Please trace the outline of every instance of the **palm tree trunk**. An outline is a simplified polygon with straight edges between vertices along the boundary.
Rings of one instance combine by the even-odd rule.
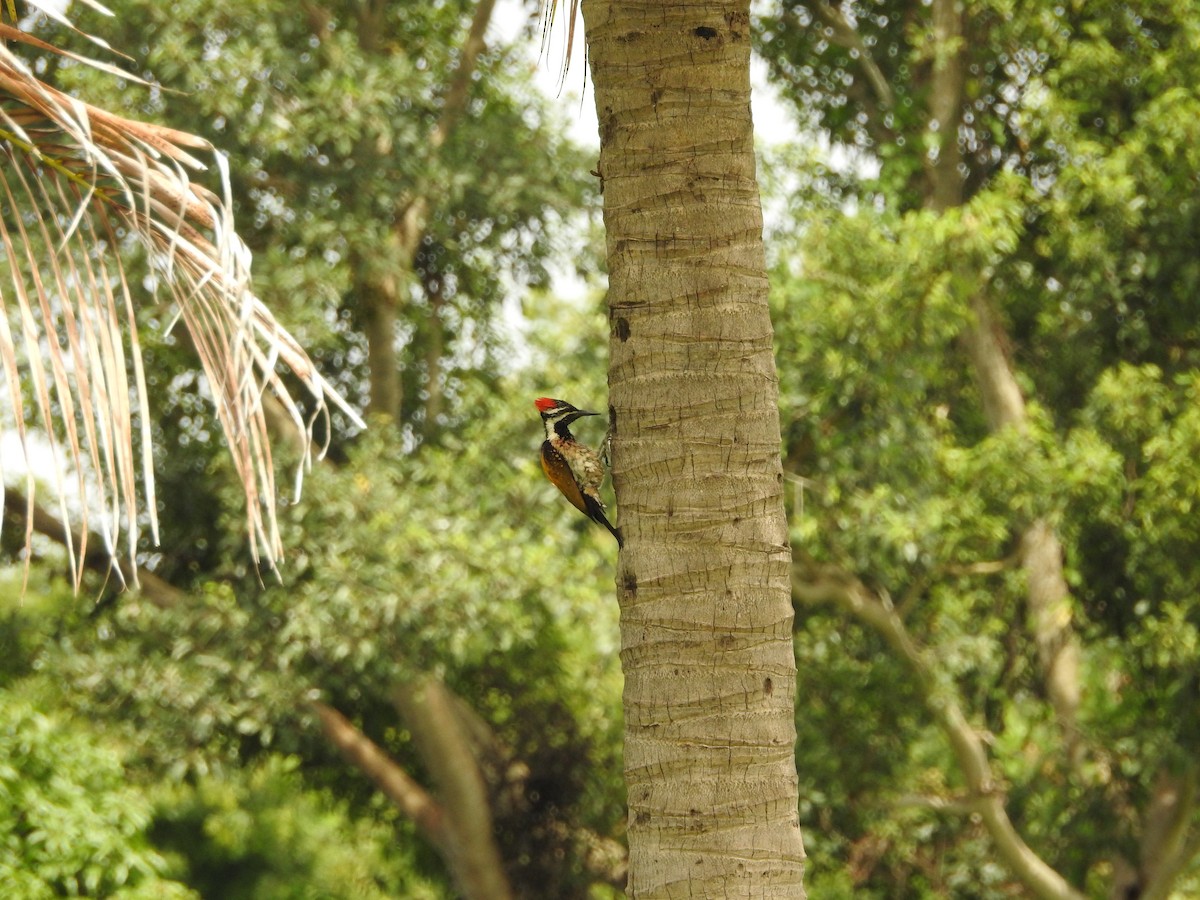
[[[625,761],[629,803],[630,897],[802,896],[803,851],[798,821],[788,536],[783,508],[777,388],[750,114],[748,2],[667,5],[636,0],[589,0],[583,9],[601,133],[600,160],[610,279],[610,372],[613,475],[625,540],[618,578],[625,678]]]

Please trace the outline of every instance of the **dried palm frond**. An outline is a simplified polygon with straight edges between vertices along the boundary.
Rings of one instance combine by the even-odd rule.
[[[539,7],[539,15],[541,26],[541,56],[547,56],[551,38],[561,7],[567,21],[562,57],[559,73],[559,90],[563,87],[570,65],[574,45],[576,26],[579,20],[580,0],[541,0]],[[587,68],[587,50],[585,44],[584,73],[584,81],[586,86]]]
[[[0,305],[0,361],[10,422],[26,455],[26,498],[34,503],[34,471],[51,473],[65,529],[72,528],[68,496],[78,495],[79,534],[97,530],[112,555],[124,539],[131,559],[137,547],[140,509],[144,508],[155,543],[158,539],[147,381],[142,367],[133,291],[121,259],[130,235],[143,245],[158,282],[165,285],[197,351],[246,497],[251,552],[255,560],[273,565],[282,552],[275,515],[274,469],[263,406],[264,392],[272,391],[305,439],[301,473],[311,458],[312,421],[332,402],[358,425],[361,420],[318,373],[304,350],[251,292],[250,253],[233,228],[229,181],[223,158],[205,139],[169,128],[123,118],[70,97],[40,80],[11,47],[17,44],[63,53],[16,27],[0,22]],[[289,368],[311,392],[315,409],[307,422],[276,371],[277,363]],[[221,197],[192,180],[189,173],[206,169],[192,151],[212,153],[222,188]],[[70,558],[78,587],[87,550],[83,546]],[[89,529],[89,499],[105,512]]]

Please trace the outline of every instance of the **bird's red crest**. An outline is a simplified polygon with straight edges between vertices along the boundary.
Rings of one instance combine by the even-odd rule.
[[[535,405],[540,412],[545,412],[557,406],[561,405],[560,401],[551,398],[543,397],[535,400]]]

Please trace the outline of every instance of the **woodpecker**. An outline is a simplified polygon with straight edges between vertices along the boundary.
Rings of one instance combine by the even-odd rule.
[[[595,522],[606,527],[616,539],[619,547],[624,546],[621,534],[606,518],[599,491],[604,475],[604,467],[597,453],[575,439],[569,430],[569,425],[581,417],[599,415],[595,412],[580,410],[565,401],[549,398],[539,398],[534,402],[541,415],[546,437],[541,446],[541,463],[546,476],[574,506]]]

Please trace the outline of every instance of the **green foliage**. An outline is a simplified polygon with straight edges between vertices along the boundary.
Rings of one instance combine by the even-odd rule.
[[[405,393],[404,422],[424,431],[422,396],[432,390],[453,395],[464,382],[490,376],[504,359],[500,306],[516,292],[547,285],[546,257],[578,249],[565,224],[595,196],[588,160],[563,138],[564,114],[534,89],[528,77],[527,48],[489,41],[470,84],[467,106],[442,145],[432,140],[475,6],[466,2],[372,6],[345,2],[314,4],[301,16],[290,3],[125,0],[112,6],[118,17],[94,25],[110,41],[138,59],[155,91],[64,63],[58,75],[66,86],[141,114],[187,124],[228,153],[240,228],[255,255],[255,290],[352,398],[364,399],[367,353],[362,326],[381,284],[395,281]],[[397,245],[396,227],[413,198],[430,198],[424,239],[410,260]],[[439,356],[440,376],[428,371],[429,353]],[[449,426],[457,420],[454,406],[446,410]]]
[[[320,786],[349,803],[350,828],[391,826],[396,817],[332,751],[312,722],[307,700],[317,696],[339,708],[417,777],[424,767],[389,699],[398,682],[423,673],[437,673],[489,723],[500,740],[529,768],[528,808],[497,826],[512,876],[527,896],[581,896],[589,882],[562,823],[607,834],[621,821],[616,609],[610,602],[612,540],[562,503],[537,470],[538,421],[531,401],[537,390],[515,382],[507,393],[523,401],[480,393],[470,425],[415,454],[396,454],[394,433],[385,428],[369,433],[343,467],[314,470],[302,502],[286,511],[286,544],[293,548],[282,584],[235,591],[215,583],[189,595],[184,606],[166,609],[119,597],[100,628],[68,628],[43,649],[40,663],[70,686],[62,702],[109,723],[150,778],[200,778],[202,787],[179,824],[183,835],[224,827],[222,790],[239,799],[227,816],[241,822],[262,778],[272,803],[300,783]],[[264,860],[304,851],[273,845],[284,840],[265,817],[255,815],[257,830],[245,860],[231,855],[232,839],[172,837],[166,844],[184,857],[195,886],[241,870],[265,879]],[[246,774],[278,751],[304,758],[303,774]],[[437,878],[425,847],[411,864]],[[279,817],[305,816],[280,800]],[[320,841],[319,832],[304,831],[296,841]],[[573,560],[570,578],[560,568],[564,557]]]
[[[252,614],[240,605],[229,588],[213,584],[189,598],[186,607],[165,609],[122,597],[100,627],[70,629],[42,651],[42,668],[53,670],[75,687],[64,699],[85,714],[106,717],[143,764],[172,779],[206,772],[253,757],[275,741],[279,721],[291,722],[290,713],[302,699],[304,686],[289,682],[270,666],[270,636],[254,632]]]
[[[62,716],[51,717],[37,711],[18,691],[0,690],[0,880],[7,896],[35,899],[68,896],[99,896],[119,898],[185,898],[197,896],[169,877],[167,861],[154,848],[148,836],[152,807],[146,796],[126,783],[120,755],[84,727]]]
[[[310,474],[303,500],[282,512],[287,557],[279,583],[250,564],[230,470],[213,429],[210,399],[187,341],[164,331],[174,310],[150,306],[140,312],[159,457],[156,464],[165,545],[140,560],[183,592],[168,606],[114,592],[88,617],[55,577],[58,553],[35,563],[31,605],[0,624],[7,655],[1,672],[41,709],[92,721],[105,742],[119,747],[147,843],[180,881],[207,896],[449,896],[446,867],[361,774],[346,765],[314,723],[309,702],[317,696],[335,705],[418,779],[426,772],[388,695],[405,677],[429,673],[445,679],[529,771],[523,806],[496,822],[510,875],[522,896],[583,897],[591,881],[573,839],[578,828],[609,838],[621,824],[619,678],[611,587],[612,542],[561,502],[534,462],[541,431],[531,400],[545,393],[600,394],[603,319],[548,297],[548,261],[566,253],[585,276],[595,266],[585,209],[595,197],[589,161],[563,138],[562,113],[530,85],[527,49],[488,40],[457,125],[439,147],[434,140],[474,5],[311,3],[297,17],[295,4],[121,0],[114,20],[80,22],[133,56],[150,89],[55,59],[48,74],[66,89],[122,112],[187,126],[227,151],[240,226],[255,255],[255,288],[350,398],[364,402],[370,352],[362,329],[372,293],[394,278],[405,400],[401,420],[353,443],[336,423],[314,423],[317,438],[334,431],[333,460]],[[414,196],[428,196],[426,236],[410,260],[396,247],[397,222]],[[505,338],[517,296],[535,325],[517,353]],[[516,371],[513,357],[536,354],[538,367]],[[290,455],[284,439],[274,439],[278,458]]]
[[[795,1],[762,19],[759,42],[783,93],[837,148],[853,147],[879,165],[856,170],[832,153],[795,151],[768,167],[793,194],[773,202],[797,220],[776,230],[773,294],[794,541],[811,558],[839,564],[890,596],[913,634],[956,688],[975,725],[985,731],[1015,825],[1034,849],[1075,884],[1098,894],[1111,889],[1113,859],[1138,860],[1148,803],[1161,779],[1193,777],[1200,740],[1195,724],[1200,604],[1197,456],[1200,450],[1196,169],[1200,19],[1190,4],[987,4],[963,7],[963,206],[930,214],[930,102],[936,53],[929,5],[886,0],[838,5],[864,44],[855,51],[830,20],[829,5]],[[911,678],[874,636],[823,611],[800,611],[797,654],[802,669],[799,761],[808,851],[835,853],[856,889],[884,896],[1011,896],[1011,874],[995,868],[986,834],[952,809],[962,786],[947,745],[909,687]],[[1053,525],[1062,542],[1075,626],[1083,645],[1080,760],[1072,761],[1049,708],[1025,606],[1027,584],[1019,564],[1021,530],[1038,519]],[[1027,405],[1022,429],[990,429],[961,334],[980,295],[999,313],[995,325]],[[822,754],[831,727],[858,765],[834,766]],[[878,67],[895,103],[883,111],[864,54]],[[830,662],[831,635],[837,636],[841,658]]]
[[[927,107],[937,52],[930,38],[929,6],[901,0],[872,0],[839,5],[859,36],[862,46],[852,47],[838,37],[838,29],[821,10],[821,5],[803,0],[787,0],[761,17],[756,43],[783,95],[795,105],[803,123],[819,129],[839,145],[869,152],[884,165],[881,176],[871,187],[902,208],[920,205],[931,133],[927,128]],[[975,4],[966,18],[962,42],[967,52],[963,107],[968,114],[962,130],[970,195],[1020,153],[1025,96],[1030,92],[1030,76],[1048,65],[1048,52],[1061,46],[1063,30],[1074,10],[1042,3],[1018,11],[1006,0]],[[875,78],[864,75],[862,59],[869,58],[879,74]],[[887,96],[881,95],[878,83],[886,83]]]
[[[389,826],[351,818],[343,803],[334,802],[326,792],[309,789],[297,770],[301,762],[294,758],[270,756],[248,768],[235,770],[221,777],[206,776],[193,785],[171,785],[158,794],[152,833],[159,844],[174,857],[185,873],[181,878],[202,896],[280,900],[310,898],[369,898],[410,897],[414,900],[436,900],[449,894],[416,874],[410,834],[406,846]]]
[[[504,338],[503,307],[523,291],[545,287],[549,254],[578,248],[567,221],[582,220],[593,190],[587,162],[562,136],[562,114],[527,81],[526,49],[492,41],[480,58],[463,113],[441,147],[431,144],[473,7],[461,2],[430,8],[333,3],[314,6],[298,17],[292,5],[130,1],[114,5],[116,18],[95,22],[97,31],[140,61],[143,75],[163,88],[148,89],[61,60],[55,74],[65,87],[137,115],[186,124],[227,152],[240,229],[254,253],[255,290],[312,354],[325,375],[351,400],[365,406],[370,353],[362,328],[385,283],[396,285],[397,343],[404,394],[400,442],[406,450],[456,425],[469,413],[459,397],[475,383],[493,388],[510,350]],[[146,309],[142,325],[155,418],[156,460],[163,531],[173,539],[145,561],[172,583],[188,588],[224,566],[244,537],[224,534],[226,461],[212,422],[211,400],[197,370],[194,350],[175,334],[161,334],[173,315],[170,309]],[[425,239],[410,260],[396,247],[397,222],[414,196],[429,196]],[[334,459],[344,458],[346,427],[336,418],[314,423],[318,440],[332,434]],[[446,402],[425,405],[434,394]]]

